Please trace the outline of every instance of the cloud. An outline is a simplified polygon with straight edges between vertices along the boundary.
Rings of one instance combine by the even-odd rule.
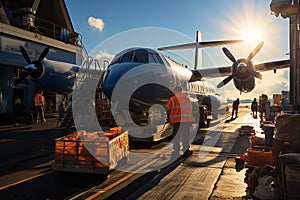
[[[105,59],[112,60],[115,55],[110,53],[106,50],[100,50],[98,53],[93,56],[94,58],[99,59]]]
[[[102,68],[106,68],[110,62],[111,62],[115,55],[110,53],[106,50],[101,50],[93,56],[93,58],[98,60],[101,67]]]
[[[89,25],[94,28],[99,30],[101,33],[103,29],[105,24],[103,20],[100,18],[89,17],[88,20]]]

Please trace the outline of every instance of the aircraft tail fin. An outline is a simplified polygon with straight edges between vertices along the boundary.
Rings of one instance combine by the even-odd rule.
[[[201,32],[197,30],[196,32],[196,36],[195,51],[195,58],[194,69],[195,71],[198,67],[199,50],[199,43],[200,43],[202,39]],[[202,65],[202,50],[199,51],[201,51],[200,56],[201,56],[200,60],[200,64]],[[200,66],[201,67],[202,69],[202,66]]]
[[[202,53],[200,53],[201,59],[200,57],[201,62],[199,63],[198,63],[199,57],[199,48],[203,48],[219,46],[233,44],[239,43],[244,41],[242,40],[228,40],[212,41],[202,42],[201,32],[200,31],[196,31],[196,42],[192,43],[188,43],[179,45],[177,45],[162,47],[158,48],[159,51],[176,50],[182,50],[191,49],[195,49],[195,60],[194,67],[195,71],[198,67],[198,64],[203,65],[202,64]],[[201,65],[200,67],[202,67]]]

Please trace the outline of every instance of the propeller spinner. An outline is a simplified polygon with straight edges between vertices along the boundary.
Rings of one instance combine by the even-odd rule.
[[[23,81],[27,77],[30,75],[32,77],[36,80],[38,80],[43,75],[44,71],[44,70],[42,62],[44,58],[45,58],[49,51],[49,48],[47,47],[45,48],[37,60],[31,61],[26,51],[23,46],[20,46],[20,50],[22,55],[28,64],[27,66],[22,67],[22,76],[14,81],[14,85],[16,85]]]
[[[264,43],[263,41],[256,46],[248,56],[246,59],[240,59],[236,60],[235,58],[229,50],[225,47],[222,49],[225,55],[233,62],[232,67],[232,74],[227,77],[217,85],[217,88],[220,88],[225,85],[233,79],[246,79],[250,76],[262,79],[262,75],[258,72],[255,71],[251,60],[259,51],[262,47]]]

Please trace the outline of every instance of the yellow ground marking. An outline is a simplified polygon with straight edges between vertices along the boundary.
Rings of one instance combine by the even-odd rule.
[[[85,199],[88,200],[92,200],[97,197],[109,190],[123,182],[133,176],[136,173],[132,173],[131,171],[131,173],[127,175],[120,179],[108,186],[103,189],[102,189],[96,193],[91,196]]]
[[[153,159],[152,161],[143,166],[138,169],[133,173],[133,172],[130,173],[118,180],[104,188],[100,190],[96,193],[92,195],[85,199],[88,200],[92,200],[101,195],[107,191],[118,185],[123,182],[127,180],[134,175],[138,173],[143,169],[148,166],[152,164],[150,163],[153,163]]]
[[[0,191],[16,185],[26,182],[39,177],[43,176],[52,172],[53,171],[48,171],[50,172],[46,172],[44,173],[38,174],[34,176],[24,179],[14,183],[4,186],[0,188]]]

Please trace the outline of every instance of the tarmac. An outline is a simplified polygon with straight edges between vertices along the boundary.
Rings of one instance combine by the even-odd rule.
[[[46,121],[48,122],[41,123],[37,123],[37,124],[29,122],[29,120],[24,118],[25,117],[20,117],[16,122],[4,123],[0,124],[0,131],[14,131],[12,132],[20,131],[18,132],[25,131],[29,131],[27,130],[34,131],[43,131],[47,130],[56,129],[57,117],[57,115],[55,114],[47,117],[46,116]],[[60,129],[64,129],[62,126]]]
[[[240,110],[241,114],[238,118],[228,123],[223,124],[224,128],[216,145],[205,150],[202,144],[192,144],[190,149],[194,153],[185,159],[180,159],[181,161],[177,167],[161,178],[155,186],[150,188],[142,194],[133,199],[210,199],[214,200],[221,199],[247,199],[247,186],[244,180],[247,168],[242,165],[236,165],[235,161],[235,157],[242,153],[245,153],[250,146],[248,135],[242,136],[239,133],[239,128],[243,125],[249,125],[254,126],[256,131],[260,132],[260,124],[259,119],[253,119],[248,108],[243,110],[245,111]],[[9,130],[22,132],[28,130],[44,131],[52,129],[56,129],[56,117],[47,118],[47,123],[42,124],[35,124],[29,125],[20,123],[0,126],[0,131]],[[199,155],[207,150],[206,157]],[[128,196],[127,199],[132,199],[133,196]],[[64,128],[60,128],[63,133]]]
[[[249,137],[248,135],[239,135],[239,127],[245,125],[249,125],[260,131],[259,125],[260,127],[259,119],[254,119],[247,109],[240,117],[224,125],[223,130],[217,143],[212,147],[195,144],[193,144],[190,149],[194,153],[181,163],[172,171],[159,181],[159,183],[151,189],[147,191],[142,195],[137,198],[140,199],[209,199],[213,200],[224,199],[250,199],[247,195],[247,185],[244,181],[247,168],[243,165],[237,165],[234,158],[242,153],[245,153],[250,146]],[[216,135],[218,133],[212,133]]]

